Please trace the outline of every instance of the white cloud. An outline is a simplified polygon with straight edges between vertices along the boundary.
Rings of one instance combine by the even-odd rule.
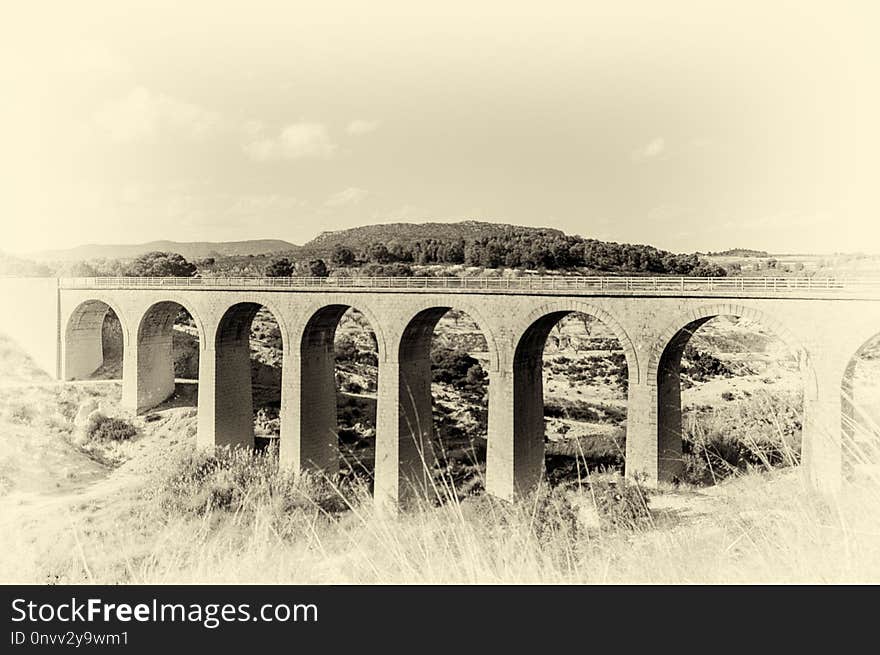
[[[361,119],[356,119],[351,121],[346,128],[346,132],[350,135],[358,136],[370,133],[376,130],[379,125],[378,121],[373,121]]]
[[[112,140],[122,143],[129,143],[154,140],[164,131],[168,130],[191,139],[202,139],[216,132],[222,126],[222,120],[218,114],[191,103],[160,93],[153,92],[143,87],[138,87],[131,90],[126,96],[107,103],[95,114],[95,124],[108,134]]]
[[[632,154],[633,161],[643,161],[653,159],[662,155],[666,149],[665,139],[662,137],[656,137],[643,146],[636,149]]]
[[[286,125],[277,137],[264,137],[262,127],[258,124],[251,123],[246,128],[252,139],[244,145],[244,152],[254,159],[260,161],[279,159],[322,158],[328,158],[333,156],[337,150],[337,146],[331,140],[325,125],[320,123],[303,122]]]
[[[367,190],[355,187],[350,187],[329,197],[324,204],[328,207],[343,207],[356,205],[363,201],[369,194]]]

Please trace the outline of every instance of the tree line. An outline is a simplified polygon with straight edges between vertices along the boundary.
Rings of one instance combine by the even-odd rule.
[[[622,244],[559,234],[511,231],[502,235],[485,236],[472,239],[427,239],[408,242],[373,242],[356,248],[337,244],[326,259],[312,256],[296,261],[291,257],[277,257],[270,259],[255,272],[270,277],[310,276],[319,277],[342,273],[345,269],[358,268],[358,274],[369,276],[408,276],[413,274],[412,265],[460,265],[490,269],[506,268],[545,271],[569,270],[697,276],[726,276],[727,270],[694,254],[678,254],[644,245]],[[223,261],[212,258],[190,262],[178,253],[148,252],[127,263],[114,260],[75,264],[64,271],[64,275],[76,277],[111,276],[154,277],[189,277],[201,273],[214,274],[223,270]]]
[[[334,248],[330,256],[331,263],[338,267],[360,266],[367,264],[461,265],[488,268],[515,268],[537,270],[572,270],[585,268],[598,271],[703,276],[725,276],[727,271],[722,267],[702,259],[696,254],[678,254],[645,245],[622,244],[553,233],[518,232],[512,231],[503,235],[482,237],[467,241],[463,239],[427,239],[406,243],[388,242],[374,242],[357,249],[339,245]]]

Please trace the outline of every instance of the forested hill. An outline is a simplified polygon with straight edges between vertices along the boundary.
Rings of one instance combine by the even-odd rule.
[[[429,222],[425,223],[394,223],[366,225],[342,230],[325,232],[303,245],[304,249],[316,255],[328,255],[338,246],[353,248],[361,247],[365,244],[380,243],[394,243],[404,246],[412,246],[417,242],[432,240],[449,242],[458,240],[471,241],[478,239],[496,237],[512,234],[527,234],[536,236],[565,237],[562,231],[549,228],[516,226],[508,224],[468,220],[450,223]]]
[[[357,269],[364,275],[411,275],[415,267],[437,267],[461,266],[486,269],[513,269],[545,271],[574,271],[584,274],[611,272],[625,274],[664,274],[706,276],[725,275],[726,269],[695,254],[680,254],[658,249],[652,246],[609,242],[566,234],[559,230],[474,221],[453,223],[398,223],[369,225],[322,234],[302,246],[275,240],[208,243],[155,242],[133,246],[87,246],[42,254],[50,274],[74,276],[123,275],[131,268],[131,261],[147,252],[176,253],[195,264],[203,275],[262,275],[277,259],[279,275],[288,270],[315,275],[343,269]],[[16,275],[27,262],[9,261],[9,266]]]
[[[712,276],[726,274],[724,269],[693,254],[677,254],[646,245],[623,244],[567,235],[560,230],[468,221],[459,223],[395,224],[373,225],[323,234],[303,246],[302,255],[322,258],[335,265],[348,266],[360,264],[389,265],[462,265],[486,268],[515,268],[557,270],[585,270],[615,272]],[[376,270],[377,274],[394,272]]]

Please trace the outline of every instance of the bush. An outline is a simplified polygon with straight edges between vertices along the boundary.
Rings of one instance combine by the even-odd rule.
[[[138,256],[125,271],[125,275],[131,277],[192,277],[198,272],[195,265],[189,262],[179,253],[154,251]]]
[[[534,534],[540,541],[549,543],[564,537],[576,542],[584,527],[581,507],[583,503],[595,509],[599,527],[617,530],[636,530],[652,526],[652,518],[648,503],[649,494],[636,482],[631,482],[616,474],[612,476],[594,474],[589,477],[585,485],[570,483],[555,486],[543,485],[537,491],[534,503],[535,509]]]
[[[800,461],[801,403],[799,396],[788,394],[765,394],[756,395],[725,407],[691,410],[688,414],[688,419],[683,425],[683,439],[684,479],[689,483],[701,485],[716,484],[728,477],[754,468],[764,470],[795,465]]]
[[[463,350],[440,346],[431,350],[432,376],[434,381],[448,384],[457,389],[481,394],[485,392],[485,386],[486,374],[478,360]]]
[[[294,265],[287,257],[274,260],[267,265],[263,272],[264,276],[269,277],[291,277],[294,273]]]
[[[186,452],[170,464],[168,470],[146,488],[146,493],[156,505],[167,513],[205,515],[217,510],[232,513],[253,512],[260,508],[271,509],[279,520],[283,520],[285,515],[298,509],[312,513],[317,509],[333,513],[343,511],[347,506],[343,497],[326,481],[304,473],[297,478],[291,469],[279,466],[274,447],[261,452],[254,452],[244,449],[220,449],[214,456],[199,450]]]
[[[648,505],[648,492],[636,482],[631,482],[621,477],[610,478],[591,476],[589,480],[589,488],[601,522],[606,526],[618,529],[628,529],[633,530],[650,526],[652,519]]]
[[[564,486],[551,487],[543,484],[536,493],[534,516],[532,527],[534,533],[539,542],[551,544],[561,539],[565,540],[576,541],[580,532],[579,509],[572,501],[572,491]]]
[[[683,356],[687,363],[683,368],[683,372],[695,381],[703,381],[715,377],[732,377],[732,372],[726,364],[718,358],[711,354],[697,349],[689,344],[685,348]]]
[[[126,420],[119,418],[105,416],[99,412],[95,412],[89,419],[85,429],[86,436],[92,440],[104,442],[109,441],[127,441],[133,438],[137,433],[137,428]]]

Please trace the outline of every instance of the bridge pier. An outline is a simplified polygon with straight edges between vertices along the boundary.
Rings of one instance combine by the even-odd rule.
[[[282,464],[298,471],[312,471],[334,476],[339,470],[338,426],[335,371],[335,333],[340,320],[348,309],[347,305],[333,304],[318,310],[309,320],[298,343],[290,346],[289,351],[296,354],[284,359],[282,387],[281,439],[279,456]]]
[[[303,346],[301,354],[291,357],[288,366],[286,358],[282,383],[281,433],[279,457],[282,465],[291,467],[296,471],[310,471],[334,475],[339,471],[338,427],[335,374],[335,357],[332,336],[328,342]],[[289,377],[293,380],[290,384],[284,381]]]
[[[172,347],[172,334],[149,334],[138,338],[137,343],[125,351],[123,358],[123,389],[122,400],[123,406],[140,414],[160,404],[175,392],[175,380]]]
[[[199,365],[199,377],[197,411],[197,448],[205,450],[213,450],[216,444],[215,434],[216,414],[216,354],[212,343],[208,343],[200,352]]]
[[[387,361],[379,363],[375,453],[374,496],[377,509],[391,511],[414,496],[425,496],[431,492],[431,470],[435,462],[433,440],[433,425],[430,357],[426,354],[412,353],[402,361]]]
[[[244,340],[234,343],[218,344],[215,358],[214,417],[214,445],[224,447],[239,447],[254,448],[254,422],[250,350],[246,334]]]
[[[647,484],[655,485],[661,476],[658,433],[658,389],[656,380],[650,378],[640,382],[636,371],[631,369],[629,373],[626,431],[625,462],[625,476],[629,479],[640,479]]]
[[[486,484],[487,492],[501,499],[512,500],[518,495],[524,495],[534,490],[540,481],[544,468],[544,433],[542,352],[534,352],[527,356],[521,356],[514,367],[490,372],[489,426],[487,447]]]
[[[812,487],[821,493],[834,496],[841,491],[843,480],[843,457],[844,439],[849,435],[845,421],[850,399],[843,396],[847,390],[844,372],[848,369],[848,354],[825,351],[815,362],[816,384],[815,395],[805,393],[802,435],[801,462]],[[848,445],[853,445],[850,439]]]

